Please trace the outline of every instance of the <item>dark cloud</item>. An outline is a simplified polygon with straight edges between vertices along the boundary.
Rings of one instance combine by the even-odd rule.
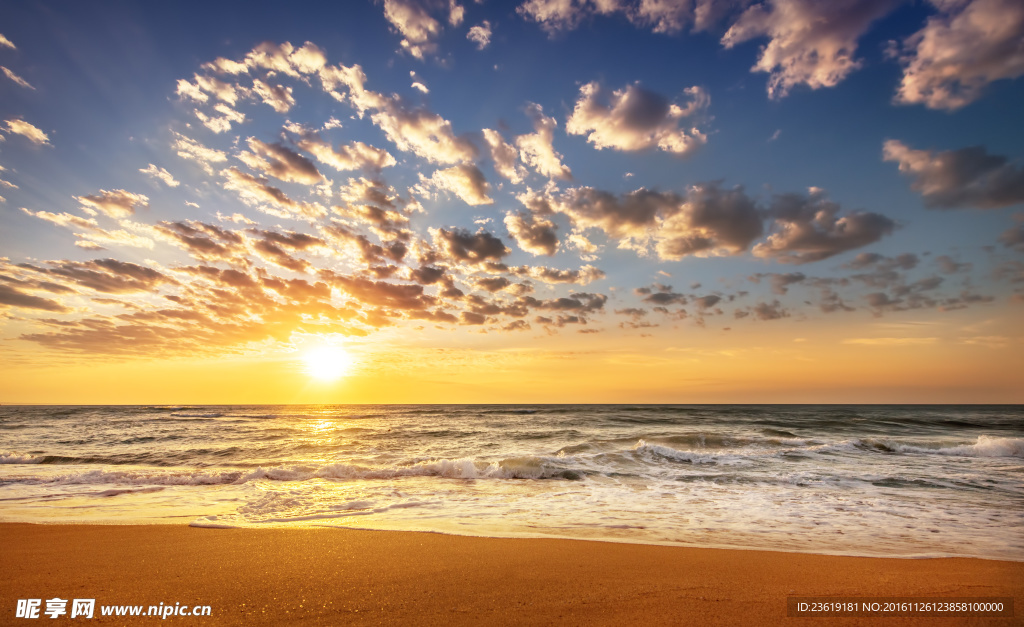
[[[22,292],[8,285],[0,284],[0,307],[12,307],[38,310],[62,313],[66,313],[72,310],[56,301],[36,296]]]
[[[243,152],[238,155],[239,159],[251,168],[284,181],[312,185],[322,182],[323,177],[312,162],[305,157],[279,143],[269,144],[251,137],[246,141],[251,152]]]
[[[490,260],[498,261],[512,252],[500,241],[500,239],[483,230],[473,234],[463,229],[456,228],[451,230],[439,229],[433,231],[435,244],[452,258],[461,262],[476,264]]]
[[[108,258],[83,262],[67,261],[56,262],[48,269],[29,267],[67,280],[77,285],[97,291],[112,294],[138,292],[151,292],[161,285],[177,283],[174,279],[148,267]]]
[[[544,255],[551,256],[555,254],[560,244],[556,232],[556,225],[551,221],[532,214],[514,213],[509,212],[504,218],[504,222],[511,235],[521,249],[534,255]]]
[[[915,150],[896,140],[887,140],[884,145],[883,153],[885,160],[897,162],[902,173],[912,177],[911,188],[921,193],[927,207],[945,209],[970,207],[984,209],[994,209],[1024,202],[1024,168],[1017,168],[1007,157],[988,154],[983,146],[976,146],[941,152],[922,150]]]
[[[756,256],[772,258],[784,263],[800,264],[822,260],[843,252],[868,245],[877,241],[894,230],[898,226],[892,220],[880,214],[867,212],[852,212],[840,217],[838,204],[828,200],[820,190],[812,190],[809,195],[787,194],[776,196],[767,214],[774,220],[774,230],[765,241],[754,247],[753,252]]]

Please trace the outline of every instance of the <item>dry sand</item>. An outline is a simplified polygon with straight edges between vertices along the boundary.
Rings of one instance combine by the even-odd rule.
[[[509,625],[854,625],[1020,625],[1024,607],[1024,563],[973,559],[895,559],[844,557],[759,551],[689,548],[548,539],[492,539],[423,533],[312,529],[202,529],[171,525],[129,526],[0,524],[0,624],[158,624],[160,618],[100,618],[98,605],[181,603],[213,606],[210,618],[169,617],[166,624],[237,625]],[[786,618],[786,602],[788,596],[987,596],[1016,597],[1016,618]],[[28,621],[14,618],[17,598],[96,598],[96,618]]]

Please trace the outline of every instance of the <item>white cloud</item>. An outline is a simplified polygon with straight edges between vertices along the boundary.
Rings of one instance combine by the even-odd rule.
[[[443,29],[440,23],[432,17],[425,7],[425,3],[418,0],[384,0],[384,11],[385,17],[403,37],[401,47],[415,58],[422,60],[427,55],[435,54],[438,50],[436,41]]]
[[[264,102],[269,105],[278,113],[287,113],[296,102],[292,94],[292,87],[285,87],[281,85],[271,85],[259,79],[253,79],[253,90]]]
[[[901,0],[769,0],[748,8],[722,37],[721,42],[727,49],[749,40],[764,36],[769,38],[752,70],[769,73],[768,92],[771,98],[785,97],[793,86],[806,85],[812,89],[835,86],[851,72],[860,67],[861,61],[855,58],[857,43],[873,22],[890,12]]]
[[[9,132],[23,136],[37,145],[49,145],[49,138],[47,134],[30,123],[16,118],[11,120],[6,120],[7,130]]]
[[[162,181],[170,187],[178,187],[180,183],[164,168],[158,168],[155,164],[149,163],[147,168],[139,169],[139,171],[149,176]]]
[[[230,131],[232,123],[243,123],[246,116],[242,113],[233,109],[226,104],[220,103],[213,108],[222,115],[218,116],[209,116],[197,108],[194,112],[197,118],[208,128],[217,134]]]
[[[903,77],[895,98],[896,102],[908,104],[921,104],[934,109],[956,110],[978,99],[986,86],[995,80],[1016,78],[1024,74],[1024,4],[1017,0],[971,0],[967,1],[931,0],[941,12],[929,18],[924,28],[904,40],[902,61],[905,67]]]
[[[86,196],[74,197],[83,206],[83,210],[93,215],[98,211],[112,218],[124,218],[133,215],[137,208],[143,208],[148,206],[149,198],[145,195],[128,192],[122,189],[117,189],[112,191],[100,190],[99,194]]]
[[[695,126],[680,129],[680,125],[685,119],[703,116],[711,100],[701,87],[689,87],[685,92],[690,101],[681,106],[634,83],[607,95],[596,81],[582,86],[573,112],[567,121],[566,128],[569,134],[584,135],[597,149],[610,148],[625,151],[633,151],[653,148],[679,155],[687,155],[706,142],[706,135]]]
[[[483,50],[490,44],[490,40],[492,33],[490,22],[485,19],[481,24],[471,27],[466,35],[467,39],[475,43],[478,50]]]
[[[489,148],[496,172],[501,176],[516,184],[521,183],[526,172],[518,162],[519,152],[514,146],[506,142],[498,131],[491,129],[483,129],[482,133]]]
[[[199,164],[207,174],[213,175],[213,169],[211,164],[223,162],[227,160],[227,154],[222,151],[209,148],[192,139],[178,133],[174,133],[176,137],[172,147],[180,157],[193,161]]]
[[[516,144],[520,151],[520,156],[523,162],[531,166],[539,173],[550,178],[567,179],[572,179],[571,169],[561,163],[562,155],[555,151],[553,145],[553,136],[554,130],[557,126],[557,121],[552,117],[545,116],[542,107],[535,103],[528,103],[526,113],[533,121],[535,132],[531,134],[520,135],[516,139]]]
[[[6,47],[12,49],[16,49],[16,46],[8,39],[2,34],[0,34],[0,47]]]
[[[36,89],[24,79],[16,74],[12,71],[6,67],[0,65],[0,70],[11,80],[20,86],[32,90]]]
[[[448,191],[456,195],[468,204],[473,206],[493,204],[494,200],[487,196],[490,187],[481,171],[474,165],[460,164],[446,169],[435,171],[429,179],[424,179],[435,188]]]

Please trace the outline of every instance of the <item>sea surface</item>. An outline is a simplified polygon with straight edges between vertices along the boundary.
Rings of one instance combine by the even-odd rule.
[[[758,406],[553,405],[289,406],[0,406],[0,520],[57,523],[169,523],[208,527],[320,526],[412,530],[495,537],[556,537],[640,543],[910,557],[960,555],[1024,561],[1024,406]]]

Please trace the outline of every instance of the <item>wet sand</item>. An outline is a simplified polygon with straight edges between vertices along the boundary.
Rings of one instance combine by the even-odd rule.
[[[14,617],[17,598],[61,599],[95,598],[97,606],[93,620],[40,617],[45,624],[155,624],[157,617],[99,617],[100,605],[210,605],[211,617],[167,617],[170,623],[184,625],[562,625],[952,625],[969,624],[1020,625],[1024,607],[1024,563],[962,558],[936,559],[863,558],[744,550],[689,548],[550,539],[494,539],[422,533],[325,529],[203,529],[180,526],[41,525],[0,523],[0,624],[30,624]],[[1014,597],[1017,605],[1015,618],[786,618],[788,596]]]

